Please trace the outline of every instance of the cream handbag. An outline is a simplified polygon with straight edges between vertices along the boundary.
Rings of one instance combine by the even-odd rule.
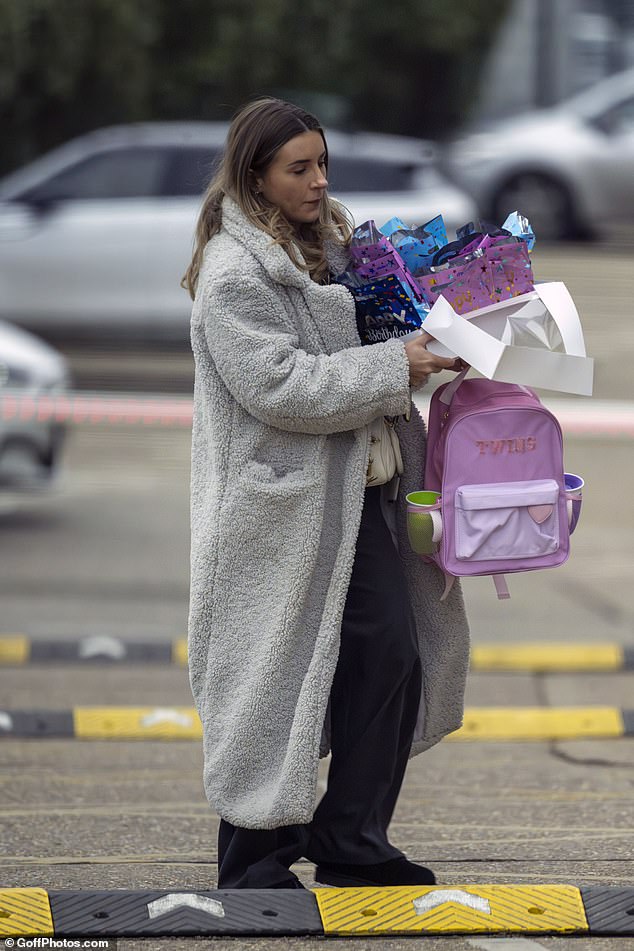
[[[370,450],[366,481],[366,486],[376,486],[390,482],[396,474],[401,475],[403,471],[403,464],[398,437],[394,428],[394,419],[382,416],[373,420],[368,426],[370,438]]]

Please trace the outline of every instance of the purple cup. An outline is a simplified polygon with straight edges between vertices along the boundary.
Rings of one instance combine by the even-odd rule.
[[[571,473],[564,473],[564,480],[567,502],[567,507],[569,526],[569,535],[572,535],[577,525],[580,514],[582,502],[582,492],[584,485],[584,480],[579,475]]]

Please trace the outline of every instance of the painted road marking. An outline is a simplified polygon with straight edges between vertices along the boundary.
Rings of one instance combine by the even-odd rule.
[[[435,908],[448,902],[460,905],[490,915],[491,911],[490,902],[486,899],[460,889],[438,889],[430,892],[425,896],[412,900],[416,914],[422,915]]]
[[[216,917],[225,917],[225,912],[222,902],[208,897],[196,894],[180,893],[171,893],[148,903],[147,907],[149,918],[156,918],[183,907],[190,907]]]
[[[532,939],[522,938],[509,938],[497,937],[492,939],[476,938],[467,940],[468,945],[479,951],[546,951],[545,945]]]
[[[102,657],[112,660],[123,660],[126,656],[127,651],[123,642],[119,638],[97,635],[84,638],[78,642],[78,657],[81,659],[90,659]]]

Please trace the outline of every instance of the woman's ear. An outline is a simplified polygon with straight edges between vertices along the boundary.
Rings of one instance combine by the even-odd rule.
[[[261,177],[257,175],[252,171],[250,171],[249,176],[250,184],[253,191],[256,195],[261,193],[264,187],[264,183]]]

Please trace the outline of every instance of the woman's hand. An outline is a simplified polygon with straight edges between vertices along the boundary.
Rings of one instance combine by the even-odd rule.
[[[436,373],[446,369],[453,370],[460,370],[464,365],[459,358],[447,358],[436,355],[427,350],[427,343],[434,338],[423,330],[420,335],[412,338],[405,343],[405,347],[410,369],[410,384],[413,389],[418,389],[426,383],[431,373]]]

